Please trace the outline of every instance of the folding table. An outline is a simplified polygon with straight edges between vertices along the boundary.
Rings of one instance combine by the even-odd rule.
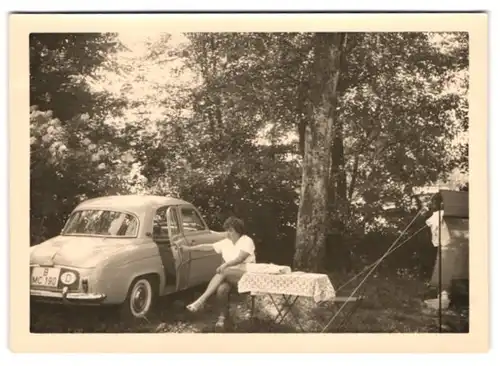
[[[272,303],[277,310],[277,314],[273,321],[277,324],[281,324],[285,318],[290,315],[303,333],[305,331],[298,317],[294,312],[296,303],[299,297],[311,298],[317,304],[324,302],[344,302],[347,300],[352,301],[353,299],[342,298],[336,299],[334,288],[327,275],[323,274],[299,272],[294,272],[283,274],[272,274],[247,272],[241,278],[238,285],[238,293],[250,293],[252,303],[251,310],[251,317],[254,321],[255,296],[266,296],[270,298]],[[276,301],[275,297],[280,297],[284,300],[281,305]],[[350,316],[354,311],[352,309]]]

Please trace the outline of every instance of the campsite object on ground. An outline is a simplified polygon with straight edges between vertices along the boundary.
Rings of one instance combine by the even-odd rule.
[[[441,309],[444,310],[448,309],[448,308],[450,304],[450,300],[447,292],[443,291],[440,296],[441,302]],[[435,310],[439,310],[439,298],[434,298],[436,299],[429,299],[424,301],[427,306]]]

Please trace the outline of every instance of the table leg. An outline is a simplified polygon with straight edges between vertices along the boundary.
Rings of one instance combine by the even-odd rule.
[[[282,295],[282,296],[284,300],[284,304],[281,308],[281,310],[275,320],[280,319],[278,323],[279,325],[283,321],[286,316],[290,313],[295,317],[292,310],[293,307],[299,296],[295,296],[291,302],[290,301],[291,296]],[[282,311],[283,313],[280,312]]]
[[[269,296],[278,313],[279,314],[275,317],[274,322],[278,322],[276,321],[281,317],[282,319],[282,311],[284,308],[284,306],[282,306],[280,307],[275,301],[273,295],[269,294],[268,296]]]
[[[294,305],[298,297],[296,297],[291,305],[289,309],[289,313],[291,314],[295,321],[295,322],[299,327],[302,332],[304,332],[305,331],[302,326],[299,319],[298,318],[294,312]]]
[[[252,328],[253,328],[255,324],[254,320],[255,320],[254,314],[255,306],[255,295],[252,295],[251,293],[251,324]]]
[[[281,324],[288,314],[291,314],[296,324],[298,325],[302,332],[305,332],[299,320],[296,315],[293,311],[294,306],[299,297],[300,296],[282,295],[284,300],[284,304],[280,307],[278,305],[274,300],[274,298],[269,294],[274,305],[278,312],[278,314],[273,321],[277,324]]]

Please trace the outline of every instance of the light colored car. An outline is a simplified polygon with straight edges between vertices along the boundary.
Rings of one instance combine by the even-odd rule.
[[[71,214],[60,235],[30,248],[30,293],[32,301],[61,302],[68,304],[110,305],[119,303],[124,318],[142,318],[150,312],[157,297],[177,292],[208,282],[222,262],[221,256],[214,251],[182,251],[179,246],[213,243],[224,238],[226,233],[210,230],[197,208],[188,202],[174,198],[158,196],[124,195],[104,197],[87,200],[78,205]]]

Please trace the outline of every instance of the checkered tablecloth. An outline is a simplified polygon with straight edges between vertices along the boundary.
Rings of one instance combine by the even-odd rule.
[[[255,295],[264,294],[278,294],[298,296],[311,298],[316,302],[321,302],[331,300],[335,297],[335,291],[332,284],[327,275],[321,274],[298,272],[293,272],[286,274],[272,274],[247,272],[241,278],[238,285],[238,290],[240,293],[249,292]]]

